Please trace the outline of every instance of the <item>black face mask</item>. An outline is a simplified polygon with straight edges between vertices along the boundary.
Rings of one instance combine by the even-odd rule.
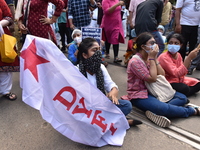
[[[101,51],[97,50],[99,51],[97,51],[93,54],[94,55],[89,58],[84,60],[83,63],[84,66],[87,71],[89,71],[89,72],[94,74],[97,73],[100,68],[102,60],[102,56]]]

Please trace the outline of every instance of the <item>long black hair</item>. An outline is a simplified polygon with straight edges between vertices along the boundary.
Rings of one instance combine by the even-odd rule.
[[[79,52],[78,50],[77,60],[77,64],[79,64],[80,61],[86,59],[83,57],[83,53],[88,54],[88,50],[93,46],[93,43],[98,42],[93,38],[90,37],[83,39],[78,48]]]

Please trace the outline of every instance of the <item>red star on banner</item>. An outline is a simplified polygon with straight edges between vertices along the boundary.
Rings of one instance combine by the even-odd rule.
[[[40,56],[36,54],[37,49],[35,43],[35,39],[34,39],[26,50],[22,51],[20,55],[24,60],[24,70],[29,69],[32,74],[35,78],[38,83],[38,76],[37,65],[44,63],[46,63],[51,62],[47,60]]]

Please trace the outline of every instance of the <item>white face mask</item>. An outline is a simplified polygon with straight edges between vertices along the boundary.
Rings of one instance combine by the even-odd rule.
[[[155,48],[156,44],[150,46],[144,45],[147,47],[148,47],[153,50]],[[148,53],[150,52],[150,50],[143,49]]]
[[[75,39],[74,37],[74,42],[77,43],[81,43],[82,41],[82,37],[76,37]]]
[[[174,54],[180,50],[180,45],[174,45],[168,44],[168,51],[172,54]]]
[[[122,9],[125,9],[127,7],[123,6],[122,5]]]
[[[161,32],[158,33],[162,36],[163,36],[163,33]]]

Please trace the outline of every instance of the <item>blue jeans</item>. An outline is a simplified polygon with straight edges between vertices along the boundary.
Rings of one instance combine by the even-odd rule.
[[[130,101],[126,100],[119,100],[119,105],[115,105],[124,113],[125,116],[129,114],[130,113],[132,109],[132,105]]]
[[[159,51],[158,56],[163,52],[165,47],[162,37],[158,31],[154,31],[150,33],[153,35],[153,36],[155,40],[159,47]]]
[[[173,98],[169,101],[167,103],[163,102],[160,101],[153,96],[149,94],[147,99],[132,99],[131,101],[133,105],[144,111],[146,111],[148,110],[158,115],[164,116],[170,118],[175,118],[180,117],[185,118],[190,116],[194,114],[195,113],[195,109],[191,107],[184,107],[187,101],[187,97],[185,95],[178,92],[176,92]]]

